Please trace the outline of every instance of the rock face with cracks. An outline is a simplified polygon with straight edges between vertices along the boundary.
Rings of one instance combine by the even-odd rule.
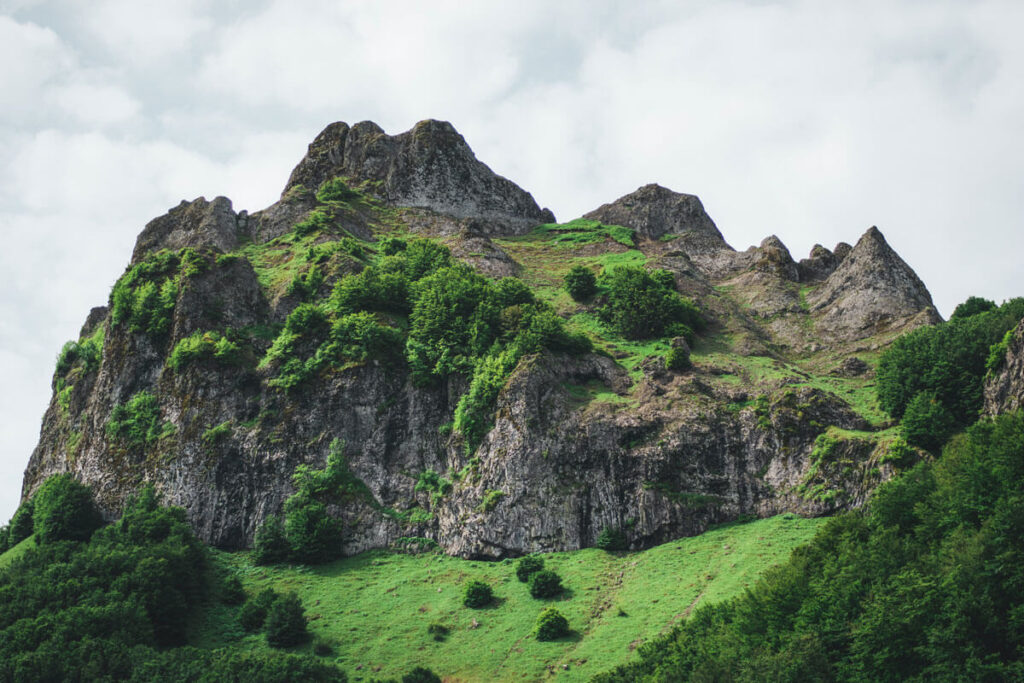
[[[344,524],[344,552],[387,547],[406,537],[429,537],[452,555],[491,558],[586,547],[606,528],[621,529],[633,549],[703,531],[709,524],[785,511],[814,515],[859,505],[891,472],[880,430],[827,384],[786,363],[787,354],[819,353],[823,372],[838,377],[870,376],[870,368],[852,352],[886,342],[886,335],[937,319],[928,291],[873,228],[853,248],[816,249],[798,264],[776,236],[740,253],[728,246],[697,198],[650,185],[586,215],[594,221],[634,229],[638,252],[650,266],[672,271],[677,289],[698,302],[710,324],[702,339],[728,339],[733,360],[717,358],[699,338],[690,370],[670,371],[656,354],[631,367],[615,351],[571,356],[548,352],[523,357],[502,387],[493,408],[493,425],[472,452],[451,428],[453,413],[469,379],[457,374],[428,387],[416,386],[405,364],[353,363],[317,376],[299,391],[285,392],[270,385],[270,371],[257,365],[278,327],[304,296],[291,285],[320,256],[326,279],[311,296],[325,296],[333,279],[363,267],[355,257],[332,251],[329,237],[314,238],[300,250],[259,253],[260,245],[295,243],[293,228],[320,206],[312,194],[324,181],[340,176],[361,198],[331,207],[329,230],[368,250],[385,234],[419,234],[447,242],[455,255],[491,277],[520,276],[534,284],[540,270],[521,240],[533,227],[553,220],[527,193],[481,164],[451,124],[427,120],[406,133],[390,137],[373,124],[332,124],[316,139],[293,173],[280,202],[260,212],[235,212],[227,198],[186,202],[145,226],[133,254],[133,266],[161,249],[193,248],[195,261],[178,282],[166,335],[145,334],[115,321],[107,307],[92,309],[81,337],[103,330],[102,352],[94,365],[77,364],[54,380],[54,395],[25,474],[23,495],[30,496],[50,474],[68,471],[92,486],[105,515],[114,518],[143,483],[152,482],[166,501],[183,507],[201,539],[224,548],[246,547],[265,516],[281,513],[297,465],[324,466],[332,440],[344,441],[346,468],[358,491],[328,507]],[[205,358],[173,370],[167,359],[179,341],[214,330],[245,331],[245,342],[232,363]],[[112,410],[144,391],[155,398],[154,434],[144,442],[126,443],[107,430]],[[416,490],[422,474],[431,470],[452,485],[443,491]],[[626,247],[611,241],[587,245],[570,255],[616,253]],[[1005,367],[1011,375],[1019,367],[1019,331]],[[1014,391],[993,388],[993,401]]]
[[[1024,321],[1021,321],[1012,334],[1001,365],[986,381],[984,389],[985,413],[991,415],[1012,412],[1024,408]]]

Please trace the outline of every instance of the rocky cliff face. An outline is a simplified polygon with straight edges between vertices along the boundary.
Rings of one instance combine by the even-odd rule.
[[[995,415],[1015,411],[1024,408],[1024,321],[1021,322],[1011,335],[1002,364],[987,380],[984,389],[985,406],[984,410],[987,415]]]
[[[330,509],[346,522],[345,552],[385,547],[407,537],[433,538],[448,552],[477,558],[589,546],[606,526],[624,530],[633,548],[701,531],[711,523],[790,510],[814,515],[859,504],[889,472],[884,417],[871,407],[870,366],[853,354],[885,343],[891,334],[936,319],[927,290],[873,228],[851,249],[816,249],[798,264],[775,236],[741,253],[728,246],[696,198],[651,185],[587,215],[593,221],[635,229],[633,248],[614,240],[559,241],[532,226],[553,220],[524,191],[487,170],[449,124],[426,121],[407,133],[389,137],[373,124],[333,124],[320,135],[293,173],[280,203],[251,215],[234,211],[226,198],[185,203],[147,225],[136,245],[132,265],[167,252],[181,254],[158,297],[169,321],[162,335],[134,328],[106,308],[93,309],[81,337],[103,333],[102,353],[59,370],[39,441],[25,473],[24,495],[30,495],[50,473],[70,471],[93,486],[106,513],[113,516],[142,482],[153,482],[169,502],[183,506],[202,539],[218,546],[245,547],[266,514],[277,513],[292,490],[290,476],[298,464],[323,465],[332,439],[344,440],[349,473],[365,485],[364,493]],[[285,318],[302,300],[325,298],[338,278],[361,269],[384,236],[426,236],[449,245],[455,255],[492,277],[516,276],[551,301],[570,327],[592,334],[600,352],[573,357],[545,351],[522,359],[498,395],[490,431],[472,453],[451,429],[453,411],[468,382],[458,374],[427,388],[412,383],[408,367],[368,361],[321,373],[299,392],[284,392],[270,384],[270,369],[258,365]],[[694,348],[692,370],[668,371],[664,361],[668,341],[635,344],[592,327],[593,308],[560,298],[560,274],[575,262],[593,267],[626,259],[673,272],[678,290],[697,300],[710,324]],[[168,358],[181,341],[219,332],[238,340],[240,349],[230,364],[209,355],[176,370]],[[143,441],[127,443],[111,430],[112,412],[140,395],[151,396],[151,430]],[[337,175],[358,192],[346,201],[325,204],[314,197],[316,188]],[[416,489],[422,474],[431,470],[452,484],[445,492]]]

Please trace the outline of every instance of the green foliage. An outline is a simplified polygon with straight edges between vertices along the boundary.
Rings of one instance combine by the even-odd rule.
[[[268,515],[257,529],[254,538],[254,549],[252,557],[254,564],[261,565],[275,564],[287,561],[290,555],[291,547],[286,536],[284,526],[279,517],[275,515]]]
[[[209,449],[214,447],[226,440],[233,434],[232,421],[225,421],[204,431],[201,438],[205,447]]]
[[[304,271],[297,271],[294,276],[286,291],[286,295],[296,297],[304,301],[308,301],[315,296],[324,282],[324,275],[322,270],[317,265],[313,265]]]
[[[402,676],[401,683],[442,683],[441,678],[430,669],[419,666]]]
[[[406,249],[407,245],[406,241],[400,238],[394,237],[384,237],[378,241],[378,249],[379,253],[385,256],[392,256]]]
[[[599,313],[602,320],[627,339],[643,339],[668,335],[689,336],[691,330],[699,330],[703,325],[703,320],[697,307],[688,299],[682,297],[668,287],[664,277],[654,276],[644,268],[633,266],[619,266],[602,275],[601,285],[607,292],[608,303],[600,309]]]
[[[237,365],[241,358],[241,348],[237,343],[215,331],[197,332],[180,340],[174,347],[166,362],[167,366],[176,373],[180,373],[186,366],[206,362],[213,362],[225,366]]]
[[[952,416],[956,430],[962,429],[976,421],[982,405],[982,385],[992,345],[997,343],[1024,318],[1024,299],[1013,299],[994,309],[976,313],[967,317],[958,317],[937,326],[917,329],[897,339],[881,356],[877,368],[876,388],[880,407],[895,418],[902,418],[907,407],[917,394],[923,391],[931,392]]]
[[[232,573],[225,577],[221,585],[221,600],[224,604],[231,605],[240,605],[246,601],[246,593],[239,577],[237,574]]]
[[[592,270],[581,265],[574,265],[566,274],[564,278],[564,288],[574,300],[579,301],[587,300],[595,294],[597,290],[597,280],[595,275]]]
[[[683,372],[692,368],[692,364],[689,351],[684,347],[672,347],[665,358],[665,364],[667,369],[673,372]]]
[[[544,561],[542,557],[535,555],[526,555],[517,562],[515,571],[517,577],[520,582],[527,582],[532,574],[536,573],[544,568]]]
[[[428,626],[428,633],[432,636],[435,641],[444,641],[450,632],[450,628],[446,625],[440,622],[431,622]]]
[[[542,641],[553,641],[566,636],[569,632],[569,625],[567,620],[556,607],[551,606],[544,609],[538,616],[534,631],[537,640]]]
[[[60,541],[86,541],[103,522],[93,502],[90,488],[75,480],[70,473],[50,476],[34,495],[33,528],[37,543],[42,544]]]
[[[561,583],[561,579],[558,574],[550,570],[542,569],[533,573],[529,576],[528,583],[529,591],[532,597],[542,599],[554,597],[562,593],[564,589]]]
[[[324,181],[321,185],[315,195],[317,200],[322,203],[335,202],[346,202],[360,196],[358,192],[350,188],[340,176]]]
[[[625,550],[627,547],[627,540],[625,535],[618,527],[604,527],[598,536],[595,542],[595,547],[608,551],[614,551]]]
[[[992,301],[980,297],[972,296],[956,307],[950,319],[964,318],[990,311],[997,308],[996,304]]]
[[[186,522],[182,509],[159,508],[150,488],[128,504],[120,521],[94,532],[88,541],[50,541],[29,550],[0,574],[0,680],[96,680],[129,679],[146,660],[156,656],[155,648],[183,644],[187,621],[206,590],[205,552]]]
[[[664,288],[672,291],[676,291],[676,284],[675,277],[670,271],[663,269],[653,269],[648,271],[652,280]]]
[[[313,210],[301,221],[293,227],[293,233],[299,237],[304,237],[315,232],[325,232],[333,230],[334,226],[334,218],[332,212],[328,209],[322,207],[318,207]]]
[[[419,491],[431,493],[431,503],[436,506],[440,500],[452,490],[452,481],[440,476],[435,470],[429,468],[420,474],[414,487],[414,491]]]
[[[272,647],[277,648],[293,647],[302,643],[308,639],[307,621],[299,598],[294,592],[278,597],[271,605],[267,615],[266,630],[267,643]]]
[[[604,225],[597,221],[580,218],[564,224],[547,224],[536,227],[530,235],[535,238],[540,237],[549,240],[555,244],[572,248],[589,244],[602,243],[609,239],[630,248],[635,247],[635,231],[626,227],[614,225]]]
[[[493,510],[505,495],[503,491],[495,489],[488,489],[485,493],[477,509],[478,511],[486,513]]]
[[[910,401],[904,413],[901,425],[902,435],[908,444],[936,453],[956,430],[955,418],[938,399],[932,391],[921,391]]]
[[[12,517],[9,526],[9,533],[8,544],[12,547],[16,545],[33,534],[34,524],[34,511],[35,503],[34,498],[29,498],[21,503]]]
[[[986,374],[993,374],[1000,370],[1003,365],[1015,330],[1011,329],[1006,332],[1001,341],[994,344],[990,347],[988,356],[985,363]]]
[[[466,607],[475,608],[481,608],[491,604],[494,598],[492,589],[490,585],[480,580],[470,580],[465,584],[463,594],[463,603]]]
[[[112,410],[105,428],[107,438],[128,447],[140,448],[155,445],[160,439],[174,434],[174,426],[169,422],[161,422],[159,404],[155,396],[146,391],[140,391],[123,404],[119,404]]]
[[[98,325],[92,334],[77,341],[68,341],[62,348],[56,364],[55,377],[63,377],[76,366],[81,367],[84,374],[88,374],[97,370],[101,362],[105,331],[104,325]]]
[[[314,564],[329,561],[339,556],[341,552],[342,535],[340,523],[328,514],[326,505],[301,493],[297,493],[289,498],[285,505],[285,532],[290,548],[290,559],[301,563]]]
[[[796,552],[787,565],[769,573],[745,595],[721,605],[700,607],[666,638],[641,648],[641,660],[598,679],[603,681],[690,680],[1018,680],[1024,672],[1024,654],[1018,646],[1024,636],[1024,591],[1024,476],[1024,415],[1018,412],[974,425],[946,445],[940,460],[922,463],[877,490],[866,509],[834,517],[807,547]]]
[[[278,600],[279,596],[273,589],[268,588],[247,600],[238,614],[239,623],[247,633],[255,633],[261,631],[266,621],[267,615],[272,605]]]
[[[347,678],[344,672],[332,665],[310,657],[274,652],[241,652],[236,649],[220,649],[212,650],[188,647],[184,647],[151,654],[149,658],[138,663],[130,680],[148,683],[152,681],[187,681],[199,683],[220,683],[224,681],[255,683],[292,683],[298,681],[305,683],[345,683]]]
[[[10,525],[0,526],[0,554],[2,554],[8,550],[10,546],[9,542],[10,534]]]
[[[132,332],[143,333],[156,340],[164,339],[170,331],[173,310],[182,285],[188,278],[198,273],[206,264],[192,249],[184,249],[177,252],[162,250],[148,255],[118,280],[111,293],[111,311],[110,318],[112,326],[127,325]]]

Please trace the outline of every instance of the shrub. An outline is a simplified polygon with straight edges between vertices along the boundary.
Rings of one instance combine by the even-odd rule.
[[[105,332],[102,324],[97,326],[93,333],[89,337],[76,341],[68,341],[63,347],[58,357],[54,376],[63,377],[70,370],[77,365],[81,365],[85,373],[93,372],[98,368],[101,360]]]
[[[692,368],[689,350],[683,347],[672,347],[665,358],[665,364],[667,369],[674,372],[682,372]]]
[[[207,448],[211,448],[229,438],[233,432],[232,421],[226,421],[208,429],[203,432],[201,439],[203,443]]]
[[[305,218],[293,227],[293,233],[300,238],[316,232],[329,231],[334,227],[334,221],[332,213],[329,209],[318,207],[310,212]]]
[[[268,611],[266,625],[268,645],[275,648],[291,647],[302,643],[308,639],[307,621],[300,601],[295,592],[276,598]]]
[[[428,633],[433,636],[435,641],[443,641],[451,631],[448,626],[440,622],[433,622],[428,625]]]
[[[37,543],[49,543],[62,540],[79,541],[87,540],[95,530],[101,526],[102,519],[93,502],[90,488],[75,480],[71,473],[53,475],[45,481],[34,497],[33,527]]]
[[[422,667],[417,667],[402,677],[401,683],[441,683],[441,678],[430,669]]]
[[[387,256],[392,256],[406,249],[408,243],[404,240],[396,237],[383,237],[378,243],[378,250],[380,254]]]
[[[8,543],[11,548],[32,535],[34,524],[33,518],[34,514],[34,499],[31,498],[22,502],[10,520]]]
[[[595,542],[595,547],[608,551],[614,551],[625,550],[627,545],[625,534],[619,529],[615,527],[605,527],[599,534]]]
[[[533,555],[527,555],[517,562],[515,570],[518,580],[525,583],[529,580],[531,575],[543,569],[544,565],[543,558]]]
[[[5,525],[0,528],[0,554],[5,552],[10,548],[9,541],[9,535],[10,529],[9,525]]]
[[[485,494],[477,508],[478,512],[491,512],[505,495],[503,491],[495,489],[489,489]]]
[[[542,641],[553,641],[568,635],[569,631],[568,621],[555,606],[551,606],[544,609],[538,617],[534,630],[537,640]]]
[[[318,656],[324,657],[332,655],[334,651],[332,645],[328,642],[318,637],[314,640],[313,647],[313,652]]]
[[[464,592],[463,603],[466,607],[475,608],[480,608],[489,605],[493,600],[493,592],[490,586],[485,582],[478,580],[471,580],[464,586]]]
[[[200,271],[205,264],[195,251],[189,248],[174,252],[163,250],[150,254],[118,280],[111,293],[111,309],[110,318],[112,326],[126,324],[132,332],[143,333],[155,339],[163,339],[170,331],[172,314],[183,281]]]
[[[176,373],[181,372],[187,365],[212,361],[225,366],[236,365],[240,362],[241,350],[239,345],[216,331],[196,332],[191,335],[180,340],[174,347],[166,362],[167,366]]]
[[[266,609],[253,600],[248,600],[243,605],[239,612],[238,618],[239,624],[246,633],[254,633],[261,630],[266,619]]]
[[[246,600],[246,594],[240,579],[237,574],[231,573],[223,581],[221,585],[221,600],[224,604],[233,605],[243,604]]]
[[[597,292],[596,277],[591,270],[581,265],[574,265],[564,277],[564,288],[575,301],[582,301],[588,299]]]
[[[290,546],[281,520],[275,515],[268,515],[257,529],[254,538],[253,563],[259,565],[264,565],[281,563],[287,561],[290,555]]]
[[[131,397],[126,403],[115,406],[105,427],[105,432],[108,439],[115,440],[126,446],[139,448],[155,444],[158,440],[174,433],[173,423],[160,421],[160,408],[156,397],[146,391],[140,391]]]
[[[533,573],[528,580],[529,591],[532,597],[540,599],[555,597],[564,591],[559,575],[553,571],[543,569]]]
[[[295,561],[312,564],[330,561],[340,556],[342,539],[340,523],[329,515],[325,504],[300,492],[290,497],[285,503],[285,532],[290,550],[290,558]]]
[[[1002,340],[992,345],[989,350],[985,365],[986,374],[994,374],[1003,366],[1015,329],[1009,329],[1005,334]]]
[[[316,200],[323,203],[332,202],[346,202],[359,196],[359,193],[349,188],[345,181],[339,177],[335,177],[323,182],[316,193]]]
[[[676,290],[676,285],[675,276],[670,271],[663,269],[657,269],[649,271],[651,279],[666,289],[674,291]]]
[[[608,303],[599,312],[600,318],[617,332],[628,339],[641,339],[674,334],[685,329],[697,330],[703,326],[703,320],[698,309],[691,301],[680,296],[673,290],[665,286],[664,277],[654,276],[644,268],[633,266],[619,266],[602,275],[603,284],[608,293]]]
[[[980,297],[973,296],[956,306],[949,320],[968,317],[989,311],[997,308],[996,304],[992,301]]]

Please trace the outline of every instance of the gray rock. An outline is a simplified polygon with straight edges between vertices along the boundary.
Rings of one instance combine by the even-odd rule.
[[[138,237],[132,256],[132,263],[137,263],[150,253],[162,249],[175,250],[188,247],[197,248],[213,248],[225,252],[234,250],[246,234],[247,220],[244,216],[241,222],[233,210],[231,201],[224,197],[217,197],[211,202],[201,197],[191,202],[184,201],[166,214],[151,221]]]
[[[985,414],[996,415],[1019,410],[1024,407],[1024,319],[1013,332],[1002,366],[993,374],[987,378],[984,386]]]
[[[841,259],[820,244],[816,244],[812,249],[809,258],[800,260],[798,265],[799,271],[799,278],[801,282],[813,282],[824,281],[833,273],[840,263]]]
[[[665,235],[681,235],[685,233],[694,233],[708,238],[707,243],[721,249],[729,249],[722,236],[696,196],[674,192],[657,184],[648,184],[629,194],[584,215],[588,219],[611,225],[621,225],[635,230],[640,237],[648,239],[658,239]]]

